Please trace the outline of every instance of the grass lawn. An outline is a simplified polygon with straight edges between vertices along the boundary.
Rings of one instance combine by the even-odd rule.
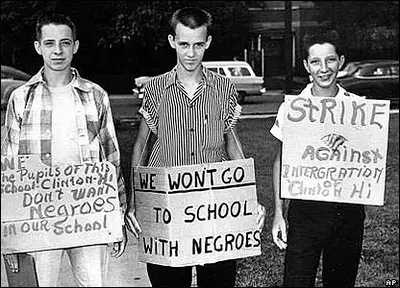
[[[390,117],[385,203],[384,207],[372,206],[366,206],[367,217],[365,223],[363,249],[356,283],[356,287],[385,287],[385,282],[390,279],[398,280],[395,286],[399,287],[399,143],[399,115],[395,114]],[[262,256],[245,258],[238,261],[238,268],[236,282],[237,287],[269,287],[282,285],[284,252],[279,250],[272,241],[271,230],[273,211],[272,164],[278,142],[270,135],[269,130],[273,123],[273,119],[252,119],[250,120],[241,120],[238,124],[238,132],[242,142],[246,157],[252,157],[255,161],[257,188],[259,200],[266,208],[267,212],[265,226],[262,235]],[[137,126],[131,126],[127,124],[120,124],[117,130],[122,156],[122,167],[126,181],[128,179],[133,142],[137,132]],[[322,287],[321,270],[318,270],[316,282],[316,287]]]

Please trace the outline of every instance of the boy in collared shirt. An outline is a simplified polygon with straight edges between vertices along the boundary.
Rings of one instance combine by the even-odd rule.
[[[329,287],[350,287],[354,286],[361,254],[363,236],[364,206],[359,204],[352,204],[290,199],[288,213],[288,230],[284,216],[284,199],[280,199],[281,146],[275,158],[273,169],[273,180],[275,204],[272,234],[274,243],[281,249],[286,249],[284,276],[284,287],[313,287],[315,283],[315,278],[321,255],[323,252],[323,285]],[[304,36],[304,47],[305,56],[303,62],[305,68],[313,80],[299,95],[307,97],[361,97],[348,92],[337,83],[337,74],[344,62],[344,57],[341,53],[339,39],[336,32],[328,30]],[[283,141],[282,130],[284,123],[284,112],[286,104],[284,102],[280,107],[274,124],[270,131],[278,140]],[[331,134],[327,140],[327,146],[334,151],[347,140],[342,136],[337,134]]]
[[[107,92],[96,84],[80,77],[77,70],[71,67],[72,60],[79,47],[79,42],[76,38],[76,27],[69,17],[59,14],[52,13],[41,16],[37,22],[35,48],[37,53],[43,57],[44,67],[26,83],[14,91],[9,100],[6,116],[5,128],[7,132],[2,151],[2,155],[12,156],[21,155],[40,155],[43,163],[52,166],[88,162],[109,161],[116,167],[121,216],[125,214],[126,204],[125,187],[120,168],[120,154],[112,117],[110,104]],[[32,252],[36,265],[37,280],[39,286],[56,286],[63,253],[67,251],[71,264],[76,284],[81,287],[104,286],[106,280],[108,264],[108,244],[78,247]],[[114,243],[112,256],[119,257],[124,251],[126,244],[126,233],[123,225],[123,241]],[[12,271],[18,274],[18,254],[7,254],[5,258]]]
[[[142,159],[146,159],[149,152],[147,145],[149,136],[152,132],[157,137],[149,157],[149,166],[167,167],[171,166],[190,165],[224,161],[227,157],[232,160],[244,158],[239,139],[235,131],[235,125],[241,112],[241,107],[237,102],[237,93],[233,84],[229,79],[212,72],[203,67],[201,63],[206,49],[210,46],[212,37],[208,34],[211,23],[211,15],[203,10],[195,8],[185,8],[175,12],[172,17],[171,22],[172,33],[167,37],[171,47],[176,50],[177,58],[177,65],[169,72],[153,78],[145,87],[143,102],[140,112],[143,116],[132,157],[132,169],[141,163]],[[236,265],[236,260],[229,260],[205,265],[197,265],[197,287],[234,287],[235,283]],[[153,286],[158,287],[191,287],[192,267],[170,267],[151,264],[147,264],[148,275]],[[134,193],[127,209],[126,221],[128,229],[137,237],[141,229],[135,217]],[[264,226],[265,208],[258,203],[258,219],[259,231]]]

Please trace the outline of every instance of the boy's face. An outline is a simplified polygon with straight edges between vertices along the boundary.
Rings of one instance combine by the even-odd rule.
[[[51,24],[42,26],[42,36],[40,42],[35,40],[35,48],[38,54],[43,56],[44,64],[45,68],[54,71],[63,71],[70,68],[73,56],[78,50],[79,45],[79,41],[74,41],[71,28],[66,25],[60,25]]]
[[[169,34],[168,39],[170,44],[172,48],[176,49],[178,65],[190,72],[194,71],[200,66],[206,49],[210,46],[211,40],[211,36],[207,36],[207,27],[203,26],[193,29],[187,27],[180,23],[178,23],[175,30],[175,36]]]
[[[302,60],[305,68],[313,79],[314,85],[317,85],[322,88],[329,88],[336,84],[337,75],[344,62],[344,56],[339,56],[336,51],[335,47],[329,43],[325,43],[321,44],[315,44],[310,46],[307,60]]]

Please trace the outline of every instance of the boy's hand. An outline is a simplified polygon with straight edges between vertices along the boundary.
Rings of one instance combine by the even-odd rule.
[[[4,254],[4,258],[6,263],[10,269],[13,273],[18,273],[19,271],[19,265],[18,258],[18,254]]]

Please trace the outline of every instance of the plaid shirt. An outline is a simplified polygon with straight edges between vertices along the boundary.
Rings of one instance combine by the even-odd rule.
[[[6,136],[1,148],[2,155],[10,156],[21,155],[40,155],[43,162],[48,165],[52,165],[52,102],[51,95],[43,78],[43,68],[25,84],[13,91],[9,99],[5,122]],[[120,205],[122,216],[126,211],[126,197],[125,186],[120,167],[120,154],[114,126],[108,94],[98,85],[80,77],[76,69],[70,68],[74,78],[71,83],[74,96],[78,141],[79,149],[82,162],[110,161],[116,168]]]

